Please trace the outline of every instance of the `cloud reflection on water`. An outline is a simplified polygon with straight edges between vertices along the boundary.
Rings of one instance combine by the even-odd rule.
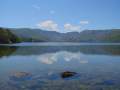
[[[47,64],[53,64],[57,62],[59,61],[57,60],[64,60],[65,62],[69,62],[73,60],[75,60],[76,62],[76,59],[79,63],[83,64],[88,63],[88,61],[81,58],[84,56],[79,52],[75,53],[65,51],[62,51],[54,53],[49,53],[41,55],[36,59],[42,63]]]

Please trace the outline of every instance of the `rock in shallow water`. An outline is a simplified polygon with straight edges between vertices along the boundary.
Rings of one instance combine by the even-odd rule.
[[[65,71],[66,72],[62,72],[61,75],[62,78],[66,78],[74,76],[78,73],[75,72]]]
[[[27,72],[17,72],[13,74],[10,78],[10,79],[15,80],[27,80],[31,78],[31,74]]]

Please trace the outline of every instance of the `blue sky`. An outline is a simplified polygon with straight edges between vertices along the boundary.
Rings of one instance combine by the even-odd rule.
[[[0,26],[3,27],[8,27],[13,28],[20,27],[39,28],[45,29],[48,30],[64,32],[75,31],[80,31],[86,29],[103,29],[120,28],[120,0],[0,0]]]

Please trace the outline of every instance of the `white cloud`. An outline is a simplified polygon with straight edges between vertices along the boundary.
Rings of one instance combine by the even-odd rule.
[[[58,24],[51,20],[47,20],[42,22],[41,22],[38,24],[37,25],[39,28],[51,31],[58,31],[59,29],[58,28]]]
[[[40,10],[40,6],[38,5],[32,5],[32,7],[38,10]]]
[[[80,25],[74,25],[67,23],[68,24],[64,24],[64,28],[65,30],[74,31],[80,31]]]
[[[60,26],[55,22],[52,20],[46,20],[44,21],[43,21],[37,24],[38,27],[45,30],[52,31],[60,31],[60,28],[58,28],[63,26]],[[89,21],[87,21],[83,20],[85,21],[80,21],[80,23],[78,25],[67,23],[63,25],[64,31],[65,32],[70,32],[75,31],[79,32],[83,30],[82,27],[85,25],[89,24]],[[55,12],[56,11],[52,10],[51,9],[50,14],[54,14]]]
[[[80,24],[84,25],[89,24],[89,21],[85,20],[81,21],[80,20]]]

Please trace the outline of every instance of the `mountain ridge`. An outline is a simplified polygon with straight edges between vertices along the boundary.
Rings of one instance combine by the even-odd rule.
[[[8,30],[16,36],[20,38],[20,40],[21,38],[23,42],[80,42],[99,43],[103,42],[101,43],[120,43],[120,29],[111,29],[107,30],[109,29],[103,30],[84,30],[80,32],[72,32],[62,33],[54,31],[48,31],[40,29],[36,29],[24,28],[7,28]]]

